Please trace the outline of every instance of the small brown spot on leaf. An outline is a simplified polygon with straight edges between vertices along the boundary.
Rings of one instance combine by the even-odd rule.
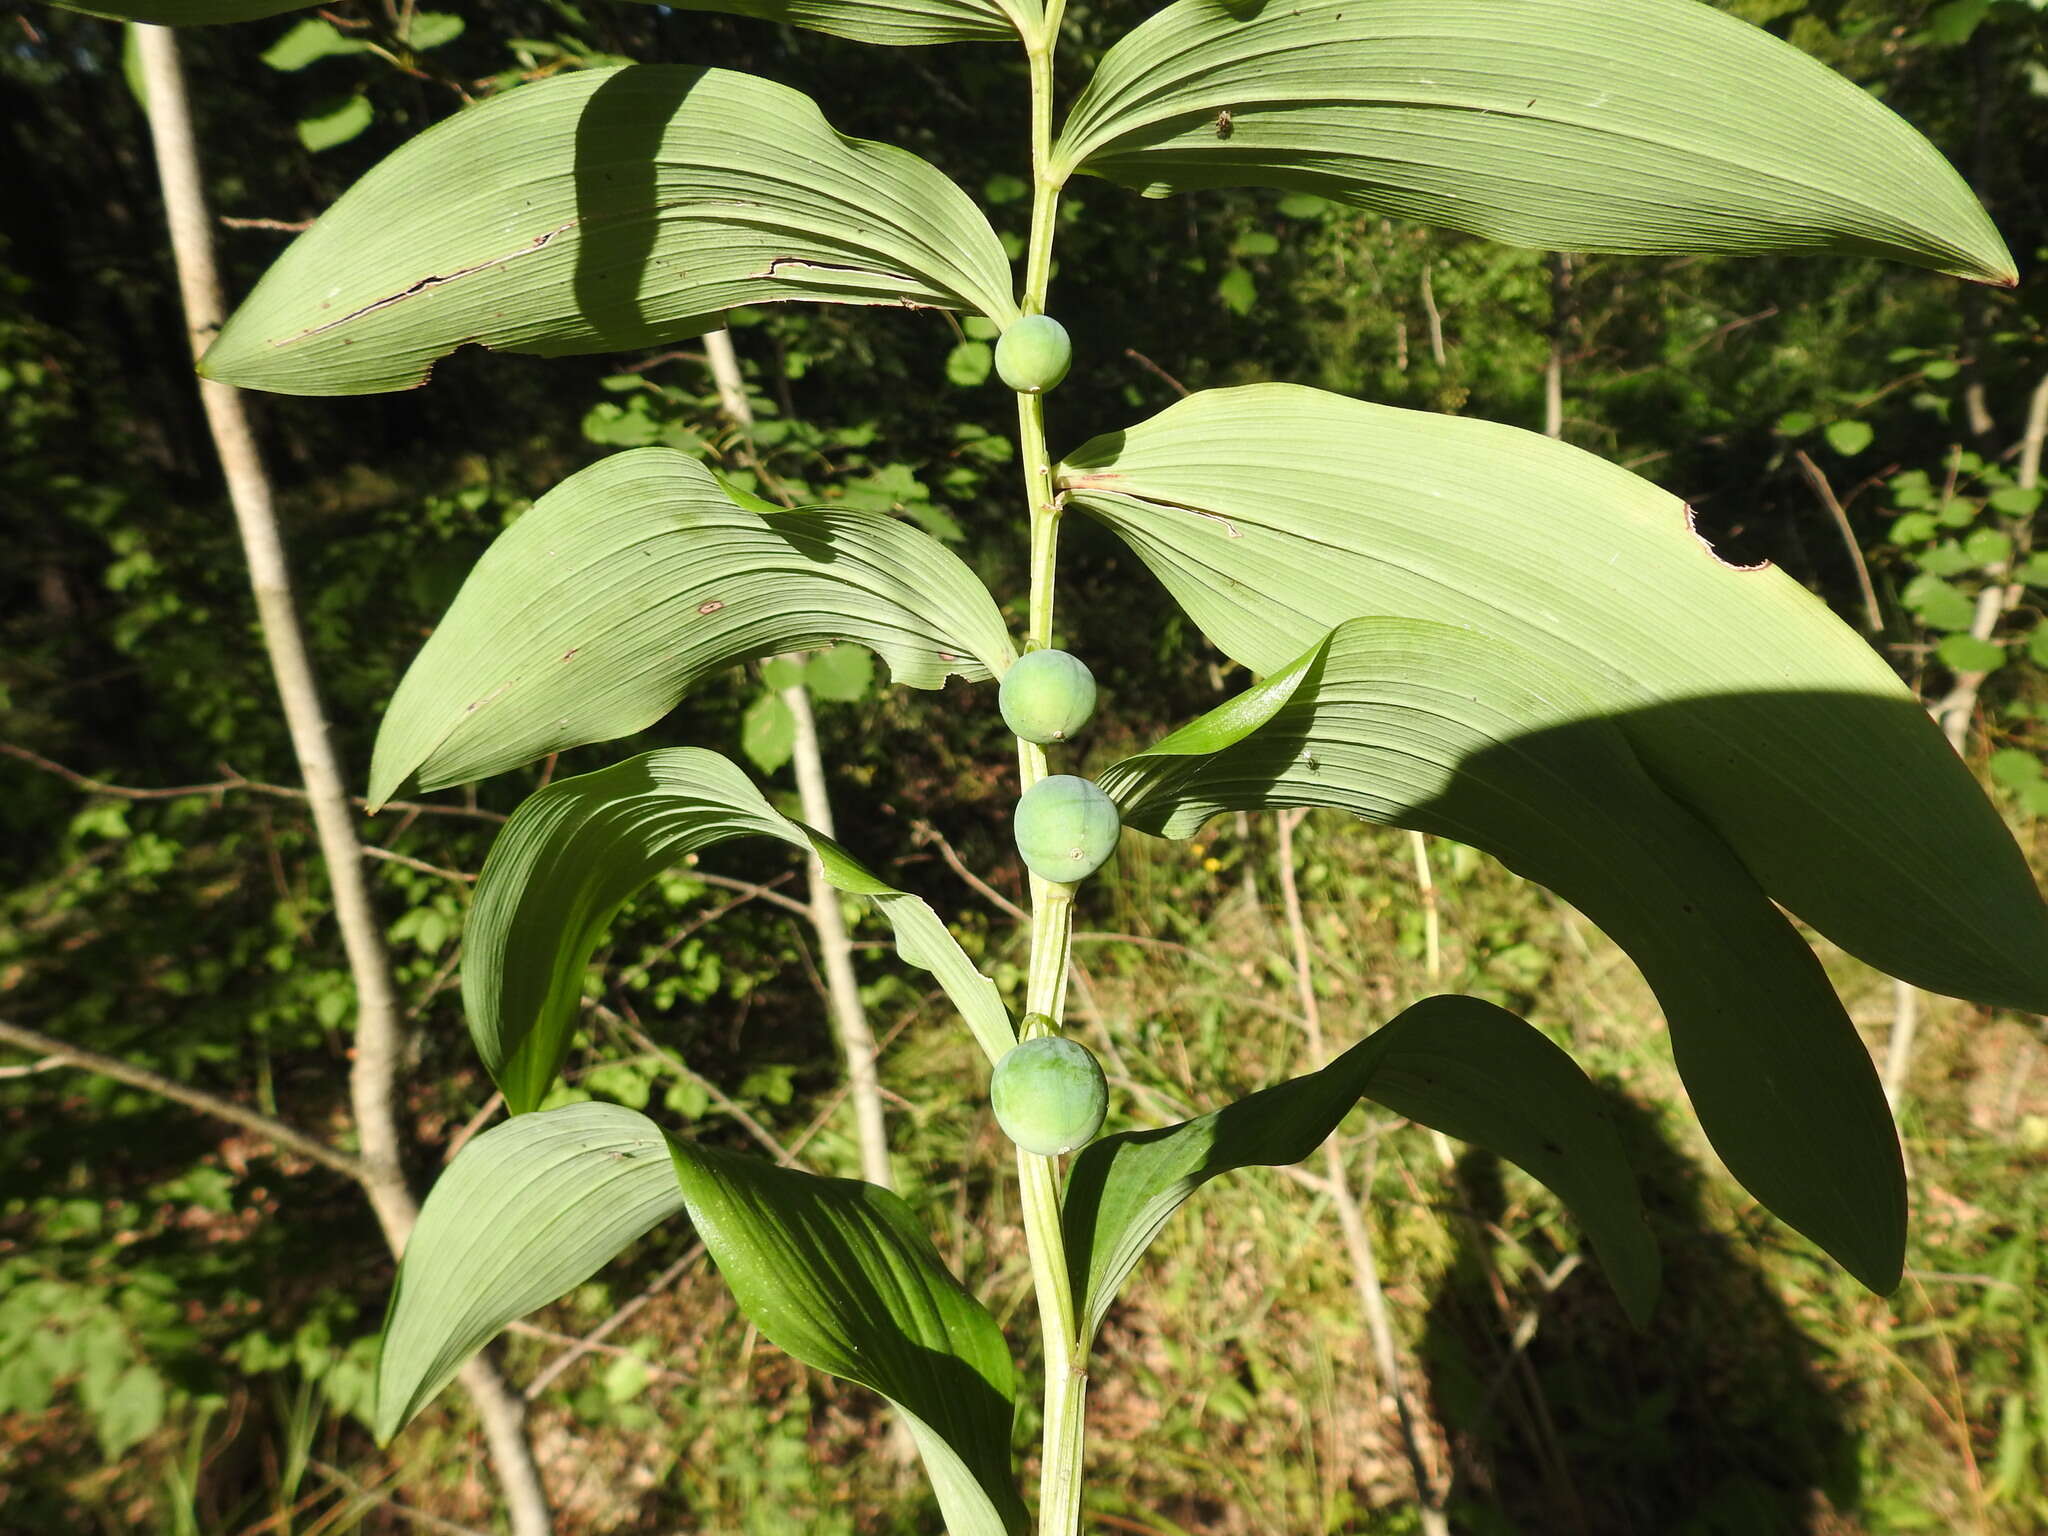
[[[709,615],[722,610],[726,604],[720,600],[711,600],[699,605],[697,612],[701,615]]]

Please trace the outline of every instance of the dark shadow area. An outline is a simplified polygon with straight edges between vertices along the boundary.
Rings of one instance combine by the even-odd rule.
[[[577,122],[574,171],[578,222],[574,289],[577,306],[593,331],[624,346],[647,344],[639,295],[659,228],[659,162],[663,131],[705,72],[701,69],[661,68],[623,71],[608,78],[591,96]]]
[[[1475,1150],[1461,1159],[1455,1175],[1463,1204],[1458,1255],[1432,1302],[1422,1349],[1432,1412],[1451,1437],[1455,1479],[1451,1503],[1454,1530],[1484,1536],[1829,1536],[1860,1504],[1857,1445],[1841,1392],[1816,1369],[1814,1348],[1774,1297],[1757,1259],[1708,1225],[1703,1208],[1704,1173],[1661,1135],[1652,1114],[1619,1091],[1607,1089],[1608,1111],[1627,1144],[1664,1258],[1664,1289],[1649,1328],[1636,1332],[1591,1256],[1550,1294],[1523,1284],[1498,1297],[1490,1252],[1508,1205],[1499,1159]],[[1540,1322],[1524,1350],[1511,1348],[1516,1323],[1533,1313]]]

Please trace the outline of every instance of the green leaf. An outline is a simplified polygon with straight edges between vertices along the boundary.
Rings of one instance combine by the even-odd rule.
[[[281,256],[202,359],[207,375],[246,387],[318,395],[391,391],[423,383],[435,360],[465,343],[548,356],[624,350],[700,334],[724,325],[724,311],[739,305],[796,300],[963,308],[1005,323],[1017,317],[1007,260],[983,216],[962,190],[908,151],[839,136],[802,93],[744,74],[679,66],[639,65],[569,73],[496,96],[426,130],[371,170]]]
[[[308,151],[317,153],[348,143],[366,130],[374,119],[375,111],[366,96],[355,95],[341,98],[298,121],[296,128],[299,139]]]
[[[1993,753],[1987,763],[1988,772],[1993,779],[2009,789],[2018,790],[2041,781],[2044,776],[2043,764],[2033,752],[2014,748],[2006,748]]]
[[[806,1364],[879,1391],[903,1410],[922,1453],[950,1536],[1017,1536],[1027,1522],[1014,1481],[1010,1455],[1014,1385],[1010,1350],[996,1322],[947,1269],[901,1198],[858,1181],[825,1178],[681,1142],[672,1142],[675,1166],[692,1221],[744,1313],[771,1342]]]
[[[647,753],[597,772],[558,781],[528,798],[499,832],[476,884],[462,959],[463,998],[474,1044],[514,1114],[525,1114],[545,1099],[568,1048],[581,1007],[583,971],[614,913],[641,887],[689,854],[735,837],[766,836],[820,856],[828,882],[841,891],[869,898],[894,928],[901,958],[937,977],[993,1063],[1014,1043],[1014,1031],[992,981],[978,973],[928,905],[883,883],[830,839],[777,813],[732,762],[700,748]]]
[[[1351,620],[1267,682],[1098,776],[1131,828],[1185,838],[1219,812],[1314,805],[1441,836],[1485,851],[1579,907],[1637,962],[1663,1008],[1676,1063],[1706,1133],[1732,1173],[1773,1212],[1820,1244],[1873,1290],[1895,1285],[1904,1251],[1905,1189],[1896,1132],[1869,1056],[1814,955],[1724,842],[1668,791],[1598,695],[1493,626],[1455,627],[1400,618]],[[1782,698],[1810,717],[1837,702],[1819,694]]]
[[[2002,531],[1989,528],[1980,528],[1970,533],[1963,541],[1963,550],[1971,563],[1979,567],[2003,566],[2012,556],[2013,542],[2010,536]]]
[[[260,56],[263,63],[272,69],[284,72],[295,72],[324,57],[359,54],[367,50],[368,44],[360,39],[345,35],[329,21],[319,18],[300,20]]]
[[[1814,430],[1818,420],[1810,413],[1802,411],[1784,413],[1777,421],[1775,429],[1780,435],[1793,438],[1803,436]]]
[[[2016,568],[2015,578],[2026,584],[2036,586],[2048,586],[2048,552],[2037,552],[2032,554]]]
[[[1928,18],[1927,39],[1941,46],[1958,47],[1966,43],[1991,10],[1991,0],[1947,0]]]
[[[803,679],[814,698],[830,702],[855,702],[867,696],[872,690],[874,678],[872,657],[867,651],[851,645],[838,645],[810,658],[805,667]]]
[[[1950,634],[1936,646],[1936,655],[1943,665],[1957,673],[1990,673],[2004,664],[2005,652],[2001,645],[1967,634]]]
[[[1255,1093],[1210,1114],[1161,1130],[1120,1134],[1092,1143],[1074,1160],[1061,1213],[1072,1283],[1086,1336],[1092,1336],[1122,1284],[1172,1212],[1208,1180],[1238,1167],[1294,1163],[1310,1155],[1362,1097],[1514,1161],[1558,1194],[1585,1228],[1632,1321],[1646,1323],[1658,1287],[1659,1262],[1623,1148],[1597,1089],[1563,1051],[1514,1015],[1477,999],[1441,995],[1423,1000],[1318,1071]]]
[[[1858,455],[1868,448],[1874,439],[1874,431],[1867,423],[1857,420],[1841,420],[1828,424],[1823,434],[1831,449],[1839,455],[1846,457]]]
[[[2026,517],[2033,515],[2040,508],[2044,493],[2039,486],[2027,487],[2011,485],[1995,489],[1988,498],[1988,503],[1993,510],[2007,516]]]
[[[1936,577],[1952,576],[1972,569],[1973,564],[1962,543],[1954,538],[1946,538],[1921,550],[1913,558],[1920,571]],[[1932,598],[1942,604],[1942,611],[1950,613],[1960,611],[1956,605],[1934,595],[1941,589],[1916,587],[1909,582],[1907,593]],[[1975,611],[1966,597],[1963,602],[1973,617]],[[1946,591],[1958,597],[1963,595],[1951,586]],[[1965,618],[1960,624],[1948,627],[1965,627],[1970,620]],[[1916,598],[1908,596],[1908,605],[1912,607]]]
[[[764,776],[771,776],[788,762],[793,750],[795,738],[795,721],[793,713],[778,693],[765,693],[754,701],[742,717],[741,746],[746,756]]]
[[[155,1432],[164,1420],[166,1401],[165,1381],[155,1370],[139,1362],[125,1368],[95,1408],[95,1431],[107,1462],[118,1462],[125,1452]]]
[[[1218,296],[1233,313],[1241,316],[1249,314],[1257,303],[1257,286],[1249,271],[1241,267],[1232,266],[1219,281],[1216,289]]]
[[[673,10],[706,11],[749,16],[866,43],[889,45],[920,45],[962,41],[1010,42],[1035,35],[1043,21],[1039,0],[670,0]]]
[[[700,679],[742,661],[851,639],[880,653],[901,685],[933,689],[954,673],[976,680],[1001,674],[1015,655],[999,611],[968,566],[925,534],[885,515],[849,509],[759,512],[742,507],[697,460],[669,449],[647,448],[610,456],[571,477],[542,498],[488,549],[401,683],[378,735],[369,796],[381,804],[413,773],[425,789],[488,776],[570,747],[616,738],[655,723]]]
[[[947,355],[945,370],[949,381],[959,387],[970,388],[984,383],[990,374],[993,361],[993,349],[984,341],[968,340],[955,345]]]
[[[805,669],[802,659],[794,657],[774,657],[762,664],[762,678],[766,687],[776,692],[803,683]]]
[[[1895,519],[1887,537],[1894,545],[1909,546],[1922,543],[1935,537],[1940,525],[1932,514],[1921,512],[1908,512]]]
[[[461,36],[466,26],[463,16],[451,13],[417,12],[412,16],[411,25],[404,38],[405,45],[417,54],[442,46]]]
[[[1924,571],[1906,584],[1901,593],[1901,601],[1929,628],[1951,631],[1966,631],[1975,620],[1975,605],[1972,599],[1933,571]]]
[[[1111,47],[1070,115],[1053,156],[1053,175],[1081,171],[1152,193],[1255,184],[1305,192],[1518,245],[1618,253],[1821,251],[1878,254],[2007,287],[2017,280],[2010,254],[1964,182],[1923,137],[1857,86],[1767,33],[1692,0],[1309,0],[1249,7],[1234,0],[1177,0]]]
[[[2027,648],[2030,661],[2038,666],[2048,668],[2048,621],[2038,622],[2028,636]]]
[[[644,1116],[615,1105],[589,1102],[518,1117],[483,1132],[465,1146],[433,1185],[404,1251],[387,1318],[376,1382],[375,1433],[386,1443],[443,1389],[466,1361],[509,1322],[561,1297],[684,1204],[662,1132]]]
[[[1057,472],[1070,504],[1106,522],[1145,561],[1214,644],[1257,674],[1274,674],[1348,618],[1380,613],[1475,628],[1521,648],[1588,695],[1658,782],[1731,845],[1765,891],[1858,957],[1928,989],[2030,1011],[2048,1008],[2048,913],[2012,837],[1966,768],[1888,664],[1799,584],[1774,568],[1741,569],[1719,560],[1693,531],[1685,505],[1652,485],[1569,445],[1485,421],[1394,410],[1284,384],[1202,392],[1135,426],[1084,445]]]

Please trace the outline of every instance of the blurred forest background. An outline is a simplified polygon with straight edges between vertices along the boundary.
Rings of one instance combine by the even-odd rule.
[[[2048,1529],[2048,1054],[2040,1022],[1928,998],[1901,1093],[1915,1204],[1907,1283],[1869,1297],[1727,1181],[1684,1110],[1647,989],[1591,925],[1471,851],[1313,818],[1293,838],[1324,1028],[1339,1047],[1429,990],[1478,992],[1554,1031],[1626,1106],[1669,1270],[1658,1322],[1635,1335],[1549,1198],[1521,1176],[1361,1113],[1340,1140],[1367,1207],[1435,1476],[1456,1474],[1455,1527],[1476,1533],[2027,1533]],[[1048,406],[1056,450],[1164,407],[1179,390],[1273,378],[1543,429],[1547,372],[1561,380],[1562,435],[1683,495],[1724,555],[1777,561],[1837,606],[1958,729],[2039,869],[2048,869],[2048,565],[2022,439],[2048,360],[2048,287],[1994,293],[1878,262],[1553,258],[1390,223],[1311,198],[1222,193],[1151,203],[1084,181],[1068,197],[1053,307],[1076,337],[1075,372]],[[296,780],[187,354],[146,131],[116,25],[37,5],[5,8],[0,135],[13,186],[0,215],[0,1019],[138,1064],[346,1147],[353,997],[316,848]],[[34,1051],[0,1046],[0,1528],[27,1533],[492,1530],[496,1493],[458,1392],[382,1453],[361,1422],[391,1262],[355,1185],[246,1129]],[[1001,595],[1025,583],[1008,395],[989,379],[987,342],[941,314],[813,307],[732,315],[758,425],[749,450],[721,414],[701,346],[565,362],[459,353],[418,392],[330,401],[254,398],[342,758],[360,790],[378,718],[401,672],[488,540],[561,476],[619,447],[665,442],[816,498],[894,510],[949,540]],[[1013,245],[1025,226],[1022,55],[992,46],[874,51],[760,23],[594,0],[511,0],[449,12],[350,0],[328,10],[182,34],[232,298],[358,174],[465,101],[548,74],[629,59],[750,69],[810,92],[842,131],[913,147],[978,194]],[[1188,1207],[1111,1317],[1091,1406],[1094,1528],[1140,1534],[1412,1531],[1410,1481],[1326,1187],[1248,1173]],[[562,1532],[936,1532],[916,1471],[887,1455],[879,1403],[759,1346],[676,1222],[503,1343]],[[804,922],[730,882],[803,895],[786,851],[744,844],[664,878],[617,921],[567,1093],[641,1105],[688,1134],[847,1175],[859,1166]],[[1079,1031],[1111,1068],[1113,1128],[1180,1118],[1306,1065],[1274,825],[1223,820],[1192,846],[1136,838],[1083,895]],[[840,838],[889,880],[931,898],[1007,992],[1022,997],[1008,818],[1015,768],[989,690],[891,691],[856,661],[815,674]],[[2048,241],[2048,14],[2037,0],[1724,0],[1883,96],[1964,170],[2032,278]],[[1006,1159],[967,1035],[865,918],[856,962],[878,1034],[896,1177],[948,1257],[1020,1339],[1032,1314]],[[470,874],[540,768],[361,822],[408,1017],[401,1112],[420,1189],[489,1102],[452,986]],[[1077,519],[1064,544],[1062,628],[1105,684],[1088,760],[1128,751],[1241,683],[1113,540]],[[787,720],[755,671],[706,689],[643,738],[565,755],[565,774],[656,744],[695,743],[752,758],[793,811]],[[1902,1000],[1888,981],[1823,951],[1880,1060]],[[1144,7],[1074,0],[1062,91]]]

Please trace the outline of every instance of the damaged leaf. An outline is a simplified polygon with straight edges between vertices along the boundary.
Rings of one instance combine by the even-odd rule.
[[[1017,314],[1002,246],[968,195],[915,154],[838,135],[802,93],[742,73],[676,66],[638,65],[566,75],[500,95],[426,131],[371,170],[281,256],[201,360],[204,374],[243,387],[314,396],[392,391],[423,383],[436,360],[465,344],[550,356],[630,349],[706,333],[734,306],[796,300],[931,307],[980,313],[1003,325]]]

